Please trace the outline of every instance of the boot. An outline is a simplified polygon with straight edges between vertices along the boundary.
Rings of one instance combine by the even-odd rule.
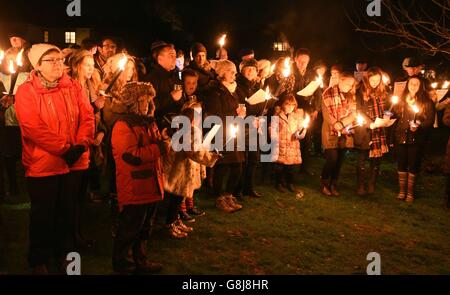
[[[399,182],[399,193],[397,197],[398,200],[405,200],[406,196],[407,185],[408,177],[408,173],[406,172],[398,172]]]
[[[411,173],[408,173],[407,189],[407,193],[406,202],[412,203],[414,201],[415,195],[415,189],[416,175]]]
[[[357,195],[362,196],[366,195],[365,184],[365,168],[363,167],[357,167],[357,178],[358,184]]]
[[[229,201],[227,200],[225,195],[223,195],[216,199],[216,207],[219,209],[228,213],[231,213],[235,211],[234,207],[232,207],[229,205]]]
[[[118,234],[114,239],[113,245],[112,262],[114,272],[121,274],[131,274],[135,271],[136,267],[134,262],[130,260],[129,252],[130,248],[127,244],[120,240],[120,236]]]
[[[231,194],[226,196],[225,195],[225,200],[232,209],[233,207],[234,212],[242,209],[243,207],[242,205],[238,203],[238,199],[232,195]]]
[[[330,180],[328,179],[321,179],[321,184],[322,188],[321,189],[322,194],[326,195],[327,196],[332,196],[331,190],[330,187]]]
[[[146,274],[155,273],[161,271],[162,267],[162,264],[154,262],[150,262],[147,258],[147,242],[146,240],[142,240],[138,242],[133,246],[133,256],[135,263],[136,267],[135,272],[137,274]]]
[[[375,188],[377,180],[379,173],[379,167],[371,167],[370,176],[368,187],[368,194],[374,194],[375,190]]]

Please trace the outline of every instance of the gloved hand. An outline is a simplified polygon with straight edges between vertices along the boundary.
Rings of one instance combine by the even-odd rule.
[[[82,145],[76,145],[72,146],[61,156],[65,161],[69,167],[73,166],[79,159],[86,150],[84,146]]]

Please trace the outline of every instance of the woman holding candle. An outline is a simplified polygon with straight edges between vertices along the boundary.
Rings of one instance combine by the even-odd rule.
[[[322,125],[322,144],[326,162],[323,168],[321,177],[322,187],[321,192],[327,196],[339,196],[340,194],[337,189],[337,183],[340,171],[344,158],[346,149],[353,148],[353,138],[351,129],[356,118],[356,104],[354,96],[355,78],[351,73],[340,73],[338,84],[330,87],[323,92],[322,106],[322,110],[324,121]]]
[[[272,154],[272,160],[275,164],[276,187],[279,192],[284,193],[286,188],[291,192],[299,194],[303,196],[304,192],[294,186],[294,175],[293,171],[296,166],[301,164],[302,160],[300,146],[300,140],[305,137],[308,126],[305,121],[305,115],[303,110],[297,108],[297,102],[295,96],[291,94],[287,94],[281,98],[281,107],[280,111],[275,113],[277,120],[272,119],[271,124],[271,139],[275,144]]]
[[[357,109],[359,113],[365,118],[366,124],[360,126],[355,129],[354,142],[354,146],[359,152],[358,156],[357,175],[358,187],[357,194],[361,196],[367,193],[372,194],[374,193],[382,156],[389,151],[387,142],[385,129],[374,124],[375,120],[383,118],[385,107],[385,102],[387,95],[385,85],[382,81],[383,72],[378,67],[372,67],[367,70],[367,75],[363,78],[361,86],[357,93],[356,97]],[[370,158],[370,167],[368,187],[366,191],[365,184],[365,161]]]
[[[50,258],[54,255],[60,271],[65,273],[67,264],[66,255],[74,250],[73,234],[74,230],[74,212],[75,192],[80,185],[70,168],[87,166],[89,160],[88,149],[93,140],[94,130],[94,118],[92,109],[79,82],[73,80],[63,72],[63,58],[60,50],[56,46],[48,44],[36,44],[29,50],[29,59],[35,70],[31,72],[28,80],[20,86],[16,94],[15,106],[22,135],[23,149],[22,158],[28,185],[28,191],[31,198],[29,263],[35,274],[45,274],[49,272],[47,268]]]
[[[204,103],[206,113],[220,117],[223,123],[223,143],[226,143],[231,134],[231,130],[230,126],[226,126],[226,117],[228,116],[245,118],[246,114],[246,108],[239,105],[240,99],[237,93],[237,84],[235,80],[236,72],[236,66],[231,61],[225,60],[220,60],[216,66],[216,71],[218,75],[218,81],[211,87],[208,97]],[[244,161],[245,155],[243,151],[237,151],[236,144],[234,144],[234,150],[223,152],[224,157],[218,161],[214,168],[213,181],[213,186],[217,196],[216,207],[226,212],[234,212],[242,208],[242,205],[238,204],[236,199],[232,194],[237,190],[242,172],[242,164]]]
[[[293,94],[295,90],[295,75],[291,74],[292,67],[289,61],[290,60],[289,56],[284,58],[279,58],[276,63],[274,71],[274,74],[265,80],[264,89],[269,86],[270,91],[275,97],[279,97],[286,93],[289,94]]]
[[[429,97],[422,79],[417,76],[412,76],[407,79],[407,84],[398,104],[394,106],[393,111],[397,119],[394,131],[394,139],[396,147],[396,152],[398,164],[399,193],[397,199],[409,202],[413,202],[415,198],[415,186],[417,173],[419,172],[421,158],[423,154],[422,150],[427,130],[433,125],[435,110],[433,102]]]

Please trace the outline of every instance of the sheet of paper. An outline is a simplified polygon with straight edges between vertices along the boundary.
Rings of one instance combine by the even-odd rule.
[[[312,81],[303,89],[296,93],[298,94],[296,95],[303,96],[307,97],[313,95],[314,93],[320,85],[320,82],[319,82],[315,80],[313,81]]]
[[[396,119],[384,119],[376,118],[374,124],[381,127],[389,127],[393,125],[395,123]]]
[[[219,130],[221,126],[220,124],[217,124],[212,127],[212,128],[204,138],[203,143],[203,147],[207,149],[209,149],[212,140],[215,136]]]
[[[20,72],[18,75],[14,89],[13,94],[15,94],[19,86],[24,83],[27,79],[29,74],[28,72]],[[0,79],[2,82],[6,90],[6,92],[9,92],[11,81],[11,75],[6,75],[2,73],[0,73]]]
[[[262,89],[259,90],[249,98],[246,99],[247,102],[251,105],[255,105],[260,103],[265,102],[266,96],[266,92]]]
[[[448,92],[448,89],[438,89],[437,91],[436,89],[437,99],[440,103],[442,99],[443,100]]]
[[[402,82],[395,82],[394,84],[394,88],[393,95],[396,96],[401,97],[402,94],[406,86],[406,81]]]

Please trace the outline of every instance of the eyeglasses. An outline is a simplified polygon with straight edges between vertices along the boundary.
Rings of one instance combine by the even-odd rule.
[[[52,64],[53,65],[59,64],[63,64],[65,60],[65,58],[58,58],[56,59],[50,59],[42,60],[42,62],[48,62]]]

